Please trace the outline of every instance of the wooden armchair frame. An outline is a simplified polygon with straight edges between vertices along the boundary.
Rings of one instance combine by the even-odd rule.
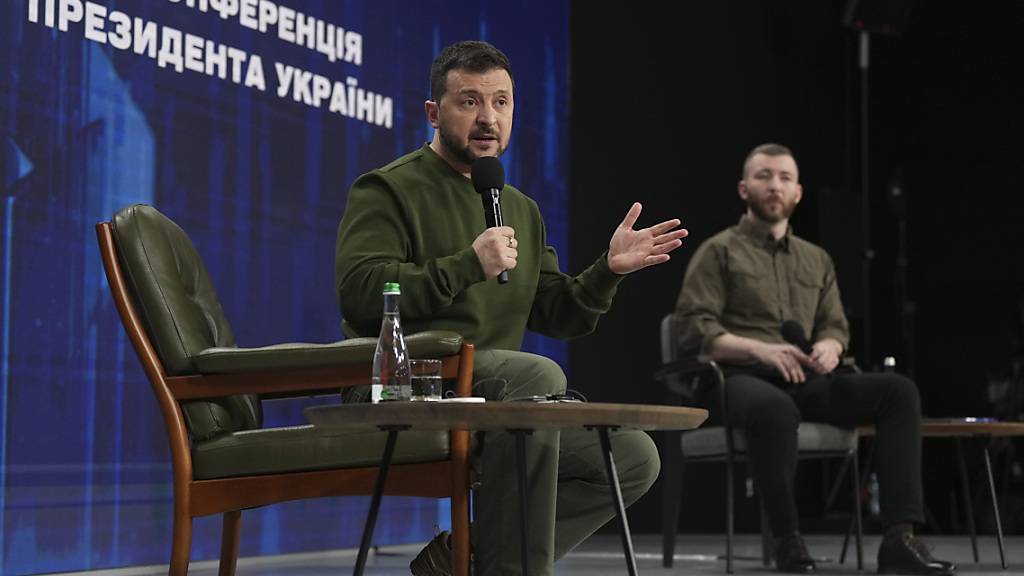
[[[171,452],[173,487],[173,531],[169,576],[186,576],[188,568],[192,536],[192,518],[223,513],[223,526],[219,575],[233,576],[237,559],[242,509],[293,500],[321,497],[372,494],[378,474],[377,466],[353,468],[294,472],[203,480],[194,480],[190,439],[181,405],[183,401],[254,393],[263,398],[297,397],[320,393],[336,393],[342,387],[366,384],[370,381],[371,364],[365,364],[214,375],[168,376],[138,312],[121,267],[111,223],[103,221],[96,226],[102,260],[117,310],[156,397],[165,425]],[[469,576],[469,431],[453,431],[450,435],[450,456],[448,460],[425,463],[391,465],[383,493],[393,495],[452,498],[451,510],[454,575]],[[459,354],[442,358],[443,377],[455,379],[456,395],[468,396],[471,388],[474,346],[463,342]]]

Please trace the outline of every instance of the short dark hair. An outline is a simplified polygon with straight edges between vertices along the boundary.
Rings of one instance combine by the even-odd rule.
[[[742,165],[741,172],[741,177],[746,178],[746,168],[751,159],[758,154],[769,156],[789,156],[795,159],[795,157],[790,149],[783,145],[775,143],[764,143],[753,148],[746,156]]]
[[[497,69],[504,69],[512,80],[512,72],[510,63],[506,55],[494,46],[484,41],[462,41],[444,48],[432,63],[430,75],[431,89],[431,99],[435,102],[439,102],[447,90],[447,80],[448,72],[452,70],[465,70],[476,73],[482,73]]]

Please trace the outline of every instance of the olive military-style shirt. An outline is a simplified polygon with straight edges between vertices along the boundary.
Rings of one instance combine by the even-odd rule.
[[[767,227],[743,216],[737,225],[724,230],[702,243],[690,261],[676,307],[676,318],[681,331],[679,341],[680,351],[685,354],[707,354],[714,339],[726,333],[772,343],[785,343],[781,333],[782,322],[793,320],[802,326],[812,343],[830,336],[847,348],[849,340],[849,328],[841,303],[833,262],[824,249],[794,235],[790,228],[781,240],[775,240]]]

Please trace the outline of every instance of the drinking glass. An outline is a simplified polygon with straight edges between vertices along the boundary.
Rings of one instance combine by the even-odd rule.
[[[412,394],[411,401],[441,401],[442,394],[441,361],[436,359],[410,359]]]

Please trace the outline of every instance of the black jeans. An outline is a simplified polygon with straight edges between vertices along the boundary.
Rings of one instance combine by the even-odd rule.
[[[802,420],[826,423],[845,428],[872,423],[877,429],[875,461],[879,482],[881,517],[886,527],[897,522],[924,522],[921,477],[920,401],[915,383],[902,375],[887,373],[872,373],[814,376],[802,385],[791,385],[776,379],[735,370],[726,370],[726,382],[730,422],[745,431],[752,476],[761,493],[773,533],[778,537],[798,529],[798,519],[793,490],[794,477],[797,463],[797,427]],[[706,395],[713,420],[721,421],[718,390]]]

